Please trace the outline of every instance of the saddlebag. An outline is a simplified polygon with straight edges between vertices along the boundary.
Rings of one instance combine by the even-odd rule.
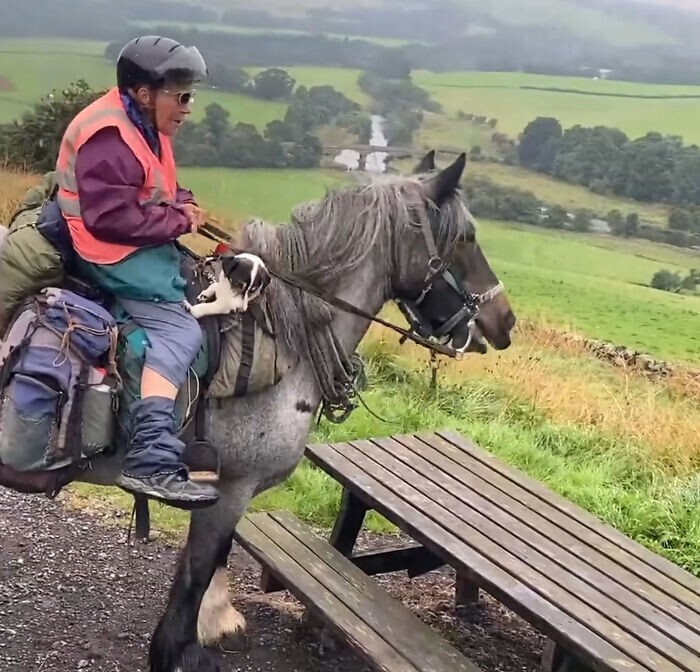
[[[43,492],[54,496],[91,457],[110,448],[115,431],[116,411],[120,383],[114,359],[117,339],[117,329],[114,317],[98,304],[67,290],[50,287],[25,302],[0,345],[0,484],[24,492]]]

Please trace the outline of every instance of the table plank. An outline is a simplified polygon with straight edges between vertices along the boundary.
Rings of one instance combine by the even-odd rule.
[[[681,625],[677,639],[696,651],[700,651],[700,618],[690,608],[657,588],[577,538],[566,529],[556,525],[541,513],[523,504],[509,493],[497,488],[474,472],[451,460],[438,450],[411,436],[371,440],[405,463],[413,466],[425,477],[445,488],[463,502],[490,513],[490,519],[501,526],[512,527],[514,534],[527,543],[538,548],[561,565],[581,578],[589,581],[618,602],[635,611],[652,625],[657,625],[670,635]]]
[[[306,448],[308,457],[394,524],[423,544],[447,563],[462,570],[468,579],[476,583],[547,635],[567,646],[569,650],[590,661],[591,668],[597,672],[619,671],[624,672],[647,672],[652,668],[622,652],[586,625],[579,622],[519,578],[514,576],[483,556],[479,549],[472,547],[384,485],[380,480],[357,465],[335,447],[328,444],[315,444]],[[527,572],[531,581],[534,577],[532,572]],[[589,652],[596,652],[592,660]]]
[[[455,432],[440,432],[433,433],[420,433],[416,437],[429,443],[437,436],[455,448],[458,459],[461,453],[463,461],[470,458],[479,462],[507,480],[508,486],[529,495],[530,501],[535,506],[549,505],[552,511],[564,514],[570,525],[575,523],[598,536],[605,548],[613,553],[622,551],[633,556],[638,562],[633,565],[635,570],[644,571],[644,577],[658,586],[667,585],[669,593],[681,599],[700,615],[700,580],[679,566],[656,554],[615,529],[530,477],[506,465]],[[630,560],[620,559],[621,564]],[[668,583],[669,578],[673,583],[670,587]]]
[[[498,526],[492,518],[499,515],[499,509],[482,498],[480,502],[485,510],[479,510],[479,505],[466,505],[449,491],[424,477],[420,471],[403,463],[374,441],[352,441],[344,445],[347,457],[370,473],[376,474],[391,490],[420,507],[428,515],[470,545],[476,545],[485,556],[515,576],[531,575],[530,586],[554,602],[573,617],[587,625],[631,656],[643,661],[647,660],[661,666],[672,664],[689,672],[700,672],[700,658],[679,642],[693,633],[666,616],[664,624],[678,640],[673,639],[618,602],[597,589],[588,572],[587,582],[570,573],[567,569],[542,553],[537,543],[526,544],[506,526]],[[547,539],[539,535],[538,542],[547,543]],[[519,522],[511,517],[511,527]],[[453,488],[460,484],[452,478]]]
[[[236,533],[255,558],[264,558],[274,576],[293,594],[346,639],[368,660],[372,661],[382,672],[420,672],[388,642],[371,628],[364,625],[363,620],[340,599],[326,588],[323,579],[326,570],[309,553],[292,558],[266,531],[256,524],[254,515],[243,517],[239,522]],[[348,592],[352,592],[352,586],[348,586]]]

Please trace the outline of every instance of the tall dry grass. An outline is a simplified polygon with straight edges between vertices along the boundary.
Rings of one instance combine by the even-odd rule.
[[[488,383],[501,387],[514,401],[530,403],[534,410],[555,422],[594,430],[636,442],[646,449],[650,457],[678,472],[700,468],[700,397],[697,378],[683,368],[666,380],[651,380],[637,371],[613,366],[594,357],[581,342],[557,332],[547,325],[528,324],[523,327],[516,327],[513,345],[504,352],[489,351],[485,356],[469,355],[457,361],[441,358],[437,376],[451,384]],[[400,346],[397,337],[381,325],[372,325],[365,339],[366,348],[378,348],[396,358],[404,366],[429,372],[429,353],[411,342]],[[405,324],[397,310],[390,308],[383,312],[398,324]]]
[[[0,224],[7,226],[12,216],[16,211],[25,192],[40,181],[42,177],[28,173],[5,170],[0,170]]]

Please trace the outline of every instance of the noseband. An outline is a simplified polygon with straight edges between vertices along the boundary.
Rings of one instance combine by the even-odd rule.
[[[469,336],[465,345],[454,352],[460,354],[465,352],[471,343],[476,329],[476,322],[481,306],[495,299],[505,289],[501,281],[483,293],[475,294],[464,288],[450,262],[446,262],[440,257],[425,207],[421,205],[413,208],[416,212],[429,256],[427,273],[419,296],[412,300],[396,296],[395,302],[409,323],[412,332],[425,339],[433,339],[444,344],[450,341],[450,334],[455,327],[464,320],[468,320]],[[461,301],[462,306],[437,328],[433,328],[422,312],[421,306],[433,289],[433,282],[438,277],[442,278]],[[470,213],[469,219],[474,223]]]

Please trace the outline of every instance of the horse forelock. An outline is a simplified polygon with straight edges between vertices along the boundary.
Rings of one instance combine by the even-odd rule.
[[[295,206],[291,223],[274,225],[257,218],[246,223],[241,233],[240,247],[262,257],[270,267],[284,269],[329,294],[335,293],[342,281],[369,260],[375,264],[388,293],[390,279],[402,271],[395,266],[408,239],[422,245],[423,237],[417,235],[420,225],[412,209],[417,206],[436,213],[436,208],[425,196],[424,187],[420,176],[391,176],[373,180],[368,184],[328,191],[322,199]],[[306,330],[309,324],[318,325],[327,324],[332,319],[333,311],[326,303],[273,278],[265,293],[265,300],[269,302],[276,332],[290,355],[306,351]],[[439,208],[439,225],[434,229],[435,241],[441,255],[447,253],[458,239],[474,233],[473,222],[459,192]]]

